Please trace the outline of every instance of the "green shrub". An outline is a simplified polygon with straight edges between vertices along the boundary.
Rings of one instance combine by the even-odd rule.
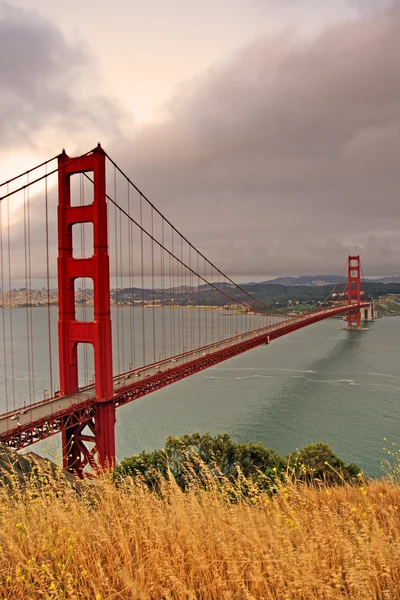
[[[355,482],[362,471],[353,463],[347,464],[335,454],[328,444],[320,443],[310,444],[301,450],[297,450],[286,457],[289,472],[293,473],[296,479],[309,482],[318,480],[328,483]]]
[[[216,481],[233,483],[246,480],[256,484],[259,489],[273,490],[279,482],[288,477],[303,482],[323,481],[334,484],[356,480],[360,470],[354,463],[347,465],[337,457],[328,444],[319,443],[310,445],[283,458],[273,450],[265,447],[260,443],[235,444],[228,434],[218,434],[212,437],[209,433],[203,434],[195,433],[189,435],[168,438],[164,449],[148,453],[144,452],[123,460],[115,470],[114,476],[117,480],[128,476],[139,477],[152,489],[158,489],[162,480],[172,477],[182,489],[187,489],[193,479],[207,487],[211,476]]]

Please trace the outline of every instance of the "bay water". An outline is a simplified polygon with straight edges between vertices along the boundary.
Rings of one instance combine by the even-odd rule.
[[[194,432],[229,433],[236,442],[260,442],[283,455],[313,442],[327,442],[345,462],[355,462],[371,476],[378,476],[381,472],[381,464],[389,458],[385,447],[394,450],[400,446],[400,318],[393,317],[380,319],[368,325],[369,331],[351,332],[340,330],[346,324],[337,319],[330,319],[286,336],[268,345],[255,349],[118,409],[117,422],[117,454],[120,459],[142,451],[163,447],[166,437]]]
[[[400,443],[400,371],[399,366],[400,318],[381,318],[368,325],[368,331],[350,332],[342,330],[346,323],[338,319],[330,319],[286,336],[268,345],[255,349],[131,403],[118,409],[116,428],[118,460],[144,450],[148,451],[163,447],[168,436],[197,432],[229,433],[236,442],[260,442],[283,455],[313,442],[326,441],[343,460],[355,462],[373,477],[381,474],[381,463],[389,457],[383,447],[395,449]],[[13,309],[15,386],[18,393],[18,406],[22,406],[28,391],[24,309]],[[48,354],[48,339],[46,326],[47,309],[34,309],[33,329],[35,345],[36,388],[47,388]],[[28,448],[42,454],[60,455],[60,441],[56,437]],[[51,309],[53,363],[57,364],[56,349],[57,309]],[[4,373],[0,373],[2,413],[5,400]],[[11,403],[10,367],[8,363],[8,398]],[[113,324],[117,317],[113,309]]]

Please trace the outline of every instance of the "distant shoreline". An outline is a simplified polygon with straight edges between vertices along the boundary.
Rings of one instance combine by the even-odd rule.
[[[184,309],[204,311],[221,311],[221,316],[250,315],[263,314],[251,311],[245,311],[238,307],[230,309],[226,307],[214,305],[187,305],[171,304],[167,305],[151,304],[146,304],[143,306],[139,304],[112,304],[111,309],[128,308],[135,308],[140,310],[163,309]],[[400,295],[391,294],[374,300],[376,310],[379,318],[384,317],[400,316]],[[58,308],[58,302],[53,301],[48,304],[44,303],[36,304],[24,304],[0,306],[0,310],[35,308],[47,309],[50,308]],[[313,306],[303,306],[296,311],[297,306],[289,307],[280,307],[276,309],[277,313],[290,315],[291,314],[303,314],[309,311]],[[78,303],[75,307],[83,309],[93,309],[93,304],[82,304]]]
[[[113,304],[110,308],[121,308],[154,309],[162,309],[166,308],[171,309],[179,309],[186,308],[184,309],[209,310],[224,310],[227,314],[228,309],[217,306],[202,306],[180,305],[133,305],[125,304],[117,305]],[[2,309],[7,310],[11,309],[38,308],[58,308],[58,304],[52,304],[48,305],[42,304],[23,304],[16,306],[0,306],[0,310]],[[259,313],[236,310],[232,310],[229,315],[242,314],[261,314]],[[93,308],[93,304],[88,305],[78,304],[76,308],[84,307],[88,309]]]
[[[249,311],[250,312],[237,310],[229,312],[225,309],[222,309],[218,306],[202,306],[158,305],[154,306],[150,305],[141,306],[123,305],[111,305],[111,309],[135,308],[136,310],[169,309],[176,309],[174,310],[184,309],[204,311],[224,311],[220,316],[232,317],[237,316],[261,316],[265,315],[280,316],[300,316],[308,311],[298,311],[293,310],[285,312],[283,308],[277,309],[276,313],[271,312],[265,313]],[[4,306],[0,306],[0,310],[5,310],[28,309],[57,309],[58,305],[54,304],[48,305],[33,305]],[[377,303],[378,319],[388,317],[396,317],[400,316],[400,304],[397,312],[392,311],[388,312],[385,310]],[[86,305],[85,309],[92,309],[94,305]],[[84,308],[84,305],[78,305],[78,307]],[[338,317],[329,317],[333,319]]]

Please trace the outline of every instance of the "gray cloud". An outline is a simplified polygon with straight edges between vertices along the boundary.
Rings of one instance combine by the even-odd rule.
[[[121,116],[120,109],[114,100],[95,93],[83,94],[83,83],[90,87],[91,73],[96,72],[96,65],[82,44],[68,42],[57,28],[45,20],[36,12],[14,7],[0,0],[0,75],[1,83],[0,106],[0,148],[39,146],[49,130],[63,131],[77,131],[79,136],[84,136],[86,132],[97,139],[97,133],[105,130],[107,135],[111,129],[114,134]]]
[[[393,7],[390,11],[331,26],[315,39],[302,38],[291,30],[253,41],[236,53],[223,65],[211,70],[195,81],[179,89],[169,105],[170,119],[163,124],[143,129],[134,140],[111,149],[134,179],[149,195],[157,206],[213,260],[232,275],[268,275],[311,272],[338,272],[348,253],[361,253],[365,270],[372,274],[399,272],[400,244],[400,212],[398,206],[400,138],[400,79],[397,72],[400,49],[400,24]]]
[[[396,11],[399,6],[399,0],[350,0],[351,4],[355,5],[360,12],[365,13],[371,12],[376,13],[376,12],[381,13],[387,11]]]
[[[115,99],[106,97],[98,91],[101,86],[96,77],[97,64],[83,44],[66,40],[56,27],[42,18],[37,12],[14,7],[0,0],[0,160],[18,156],[18,152],[30,149],[41,158],[47,158],[61,150],[68,140],[74,145],[68,149],[74,155],[74,147],[86,151],[99,140],[120,136],[125,115]],[[10,235],[12,284],[16,286],[26,286],[25,272],[31,271],[35,286],[44,284],[46,272],[45,218],[44,189],[39,185],[30,190],[30,223],[29,232],[31,256],[25,255],[25,241],[28,229],[26,212],[23,207],[24,195],[20,193],[3,202],[1,214],[3,227],[2,252],[2,265],[8,264],[7,242],[8,236],[6,224],[9,204],[11,215]],[[49,184],[49,217],[50,272],[52,285],[55,285],[57,248],[57,215],[56,180],[54,175]],[[10,190],[28,182],[26,177],[13,183]],[[43,176],[45,172],[43,168],[33,174],[30,178]],[[0,197],[8,190],[4,187],[0,191]],[[52,163],[48,169],[54,169],[56,163]]]
[[[376,274],[399,273],[400,243],[400,219],[398,207],[400,136],[400,80],[397,73],[400,53],[400,23],[393,5],[389,11],[332,26],[314,39],[301,37],[292,30],[252,41],[222,64],[179,88],[169,104],[169,120],[140,130],[133,140],[118,135],[108,151],[169,219],[218,266],[232,276],[260,277],[284,274],[339,272],[348,253],[361,253],[365,272]],[[13,69],[3,61],[4,89],[15,99],[0,105],[2,138],[17,142],[50,122],[75,127],[80,140],[82,125],[87,122],[93,146],[103,122],[111,122],[117,109],[99,96],[91,103],[76,103],[76,86],[80,70],[90,68],[90,60],[82,50],[67,43],[52,26],[35,17],[20,21],[11,8],[1,4],[3,21],[19,40],[25,40],[22,46],[32,59],[30,71],[42,76],[24,79],[23,58],[13,58]],[[32,213],[32,248],[43,248],[43,210]],[[22,224],[12,232],[16,249],[23,234]],[[22,274],[24,264],[21,248],[14,256]],[[9,127],[14,109],[16,126]],[[33,263],[35,273],[40,262]],[[14,48],[12,39],[6,47]]]

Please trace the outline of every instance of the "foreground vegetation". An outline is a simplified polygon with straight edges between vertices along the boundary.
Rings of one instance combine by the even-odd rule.
[[[116,487],[107,476],[95,483],[84,483],[79,494],[59,481],[37,489],[32,485],[24,492],[3,487],[0,493],[0,587],[2,598],[15,599],[173,599],[323,599],[356,598],[366,600],[379,598],[398,599],[400,586],[400,488],[390,482],[374,482],[356,487],[348,485],[336,487],[287,484],[278,487],[274,496],[245,485],[246,492],[241,498],[236,487],[234,503],[228,486],[222,487],[210,477],[207,486],[193,484],[185,493],[171,481],[164,481],[161,494],[152,493],[146,484],[127,478]]]
[[[294,461],[297,470],[275,476],[283,459],[262,447],[233,444],[228,436],[186,436],[171,439],[168,449],[179,479],[174,478],[171,470],[157,472],[154,464],[142,474],[128,475],[126,467],[113,476],[107,475],[75,485],[62,473],[38,465],[23,482],[20,475],[8,471],[0,492],[0,596],[2,600],[45,599],[96,600],[133,599],[142,600],[261,599],[275,600],[398,599],[400,586],[400,488],[394,480],[366,481],[360,473],[346,482],[342,475],[335,480],[320,476],[319,467],[340,474],[341,464],[332,469],[325,461],[329,447],[322,445],[311,446]],[[255,464],[263,450],[275,466],[257,478]],[[219,448],[218,463],[201,460]],[[232,451],[240,458],[242,467],[248,469],[247,476],[232,460]],[[181,468],[184,455],[189,458],[184,477]],[[141,457],[157,460],[161,455],[152,453]],[[136,468],[139,461],[136,457],[127,464]],[[248,460],[253,451],[253,464]]]
[[[284,457],[259,443],[235,443],[228,434],[218,434],[212,437],[209,433],[203,434],[196,433],[188,435],[168,438],[164,449],[132,456],[122,461],[115,471],[116,480],[127,476],[138,477],[152,489],[157,490],[162,480],[171,478],[184,490],[190,486],[194,475],[197,483],[202,483],[204,478],[207,482],[210,473],[224,486],[226,482],[234,484],[240,480],[271,493],[275,491],[276,486],[289,478],[298,482],[308,482],[323,481],[328,484],[341,484],[347,481],[357,485],[361,471],[354,463],[347,464],[337,456],[328,445],[323,443],[311,444]]]

